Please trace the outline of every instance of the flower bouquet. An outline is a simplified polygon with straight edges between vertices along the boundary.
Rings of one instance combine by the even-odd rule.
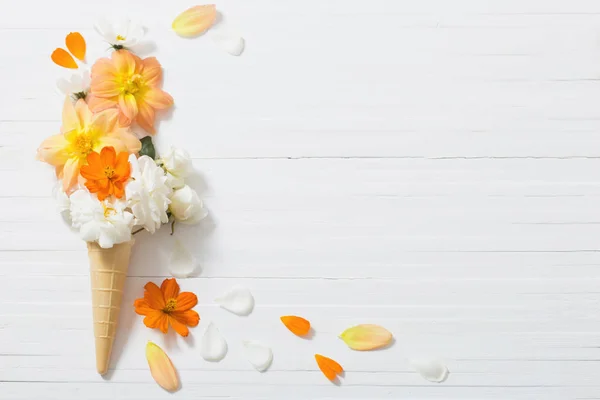
[[[46,139],[37,150],[38,159],[54,166],[58,183],[55,190],[63,217],[72,229],[86,242],[89,256],[97,371],[102,375],[107,372],[118,320],[134,234],[144,230],[153,233],[165,223],[196,223],[207,214],[196,192],[184,183],[191,171],[192,165],[190,157],[184,150],[172,148],[160,157],[156,153],[152,140],[156,112],[172,107],[173,98],[161,89],[162,67],[155,57],[139,58],[128,46],[144,32],[137,27],[125,26],[119,29],[104,23],[96,29],[111,43],[112,53],[109,57],[96,60],[90,70],[59,81],[59,87],[68,92],[62,110],[62,125],[59,133]],[[68,50],[56,49],[50,58],[61,67],[75,69],[80,67],[72,55],[81,61],[85,60],[86,42],[79,33],[70,33],[65,40]],[[126,37],[137,36],[133,41]],[[142,133],[135,134],[132,128]]]

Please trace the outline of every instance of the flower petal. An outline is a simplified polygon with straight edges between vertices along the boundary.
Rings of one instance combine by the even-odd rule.
[[[107,109],[116,107],[118,103],[118,96],[113,97],[109,97],[105,98],[96,96],[90,93],[86,98],[89,107],[92,112],[99,112],[103,111]]]
[[[384,347],[390,344],[394,336],[387,330],[381,326],[369,324],[361,324],[345,330],[339,337],[352,349],[362,351],[372,350]]]
[[[138,315],[147,315],[157,310],[152,309],[145,300],[144,298],[139,298],[134,301],[134,305],[135,311]]]
[[[177,278],[186,278],[192,276],[196,272],[198,264],[194,256],[178,239],[175,239],[174,245],[172,251],[168,268],[171,275]]]
[[[197,326],[200,320],[199,314],[195,311],[191,310],[185,311],[175,311],[171,313],[172,317],[177,319],[180,322],[188,326],[193,327]],[[180,297],[185,294],[189,292],[185,292],[180,295]],[[197,299],[196,302],[197,304]]]
[[[154,127],[154,123],[155,115],[154,109],[144,101],[138,101],[138,114],[136,118],[136,121],[141,128],[153,135],[156,131]]]
[[[78,32],[72,32],[67,35],[65,40],[67,48],[75,57],[84,62],[86,51],[86,43],[82,35]]]
[[[62,175],[63,173],[63,189],[66,193],[70,194],[73,190],[77,184],[78,177],[79,173],[79,169],[80,165],[79,160],[71,158],[66,161],[66,162],[63,168]]]
[[[233,56],[237,56],[241,55],[244,50],[245,46],[245,41],[241,36],[233,34],[227,33],[218,33],[220,34],[211,35],[213,42],[220,48]]]
[[[236,285],[223,295],[215,299],[215,302],[225,309],[235,314],[242,316],[248,315],[252,312],[254,305],[254,299],[248,288],[238,285]]]
[[[447,367],[442,361],[434,359],[414,359],[409,361],[410,366],[417,372],[425,379],[432,382],[439,383],[444,382],[447,378],[449,374],[449,371]]]
[[[308,334],[311,328],[310,322],[302,317],[294,316],[282,316],[280,318],[282,322],[290,331],[296,335],[301,336]]]
[[[272,350],[268,347],[257,341],[242,341],[243,346],[245,355],[247,359],[258,371],[263,372],[267,370],[271,364],[273,357]]]
[[[144,319],[143,322],[146,327],[153,329],[158,329],[162,331],[165,335],[168,331],[168,316],[161,311],[157,310],[153,310],[147,314]]]
[[[175,278],[171,278],[169,279],[165,279],[161,285],[161,290],[163,294],[165,301],[167,301],[170,299],[176,299],[179,295],[180,287]]]
[[[165,307],[165,302],[162,291],[160,289],[156,284],[152,282],[148,282],[144,287],[145,290],[144,294],[144,298],[150,307],[154,309],[161,310]]]
[[[78,65],[70,54],[65,50],[61,48],[56,48],[51,55],[51,58],[54,63],[62,67],[72,69],[77,69]]]
[[[200,351],[203,358],[208,361],[219,361],[223,359],[227,353],[228,347],[226,342],[214,324],[210,322],[201,340]]]
[[[119,97],[119,106],[122,113],[126,117],[130,124],[136,117],[138,113],[138,109],[136,100],[133,94],[121,94]]]
[[[175,369],[171,361],[164,351],[158,346],[152,342],[148,342],[146,349],[146,356],[152,377],[162,388],[170,392],[176,391],[179,387],[179,380]]]
[[[186,338],[189,334],[189,330],[187,326],[183,323],[173,316],[168,316],[168,320],[170,324],[176,332],[180,335]]]
[[[58,134],[50,137],[43,141],[37,151],[37,158],[41,161],[47,162],[51,165],[56,166],[63,165],[68,160],[69,156],[67,149],[68,143],[63,134]]]
[[[153,87],[159,85],[162,79],[162,69],[161,65],[155,57],[148,57],[141,61],[143,67],[141,73],[142,77],[146,84]]]
[[[75,107],[72,103],[69,97],[66,97],[63,104],[62,115],[62,122],[61,131],[64,133],[81,128],[80,123]]]
[[[118,50],[113,52],[112,57],[113,63],[116,69],[117,73],[128,77],[132,75],[135,71],[135,60],[133,56],[129,51],[125,50]]]
[[[173,22],[172,25],[173,30],[180,36],[185,37],[193,37],[201,34],[213,25],[216,19],[217,14],[216,7],[213,3],[209,5],[203,5],[190,8],[177,16]]]
[[[144,100],[152,107],[156,109],[164,109],[169,107],[173,105],[173,98],[167,93],[160,89],[156,88],[150,88],[144,97]]]
[[[335,380],[336,376],[344,371],[341,365],[334,360],[319,354],[315,354],[315,359],[317,363],[319,368],[327,378],[331,381]]]

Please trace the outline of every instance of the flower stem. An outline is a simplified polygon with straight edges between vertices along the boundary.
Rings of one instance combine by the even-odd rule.
[[[176,220],[174,218],[171,224],[171,235],[170,233],[171,237],[174,233],[175,231],[175,224]]]
[[[133,234],[131,235],[134,235],[142,231],[143,229],[144,231],[144,228],[140,228],[135,231],[131,233]]]

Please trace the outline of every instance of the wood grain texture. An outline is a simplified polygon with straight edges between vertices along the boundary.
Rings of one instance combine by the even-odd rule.
[[[600,399],[600,288],[600,2],[592,0],[428,0],[414,1],[394,0],[231,0],[216,3],[225,16],[243,32],[248,47],[239,59],[217,49],[208,38],[182,40],[169,31],[172,18],[192,4],[182,1],[108,0],[94,3],[71,0],[1,1],[0,25],[2,90],[0,100],[0,399],[7,399],[295,399]],[[88,62],[108,52],[91,25],[101,13],[136,16],[148,27],[148,54],[156,55],[165,68],[165,89],[175,97],[176,107],[159,125],[158,147],[183,146],[192,154],[198,174],[192,180],[210,210],[210,218],[197,227],[180,227],[177,233],[203,265],[200,277],[180,281],[183,289],[198,293],[201,323],[187,340],[147,330],[130,306],[148,280],[159,283],[167,274],[167,262],[173,241],[165,228],[155,236],[141,235],[134,249],[111,371],[106,382],[95,373],[86,246],[62,224],[50,195],[53,184],[51,168],[34,160],[35,149],[44,138],[59,131],[62,100],[54,91],[54,81],[63,74],[48,58],[69,31],[81,31],[89,42]],[[388,350],[368,353],[351,352],[336,335],[356,323],[380,323],[396,334],[396,344]],[[143,354],[147,339],[165,347],[180,373],[184,389],[173,397],[153,383]],[[235,284],[248,285],[256,297],[256,309],[245,319],[220,310],[212,299]],[[199,337],[212,320],[229,343],[229,355],[220,363],[203,362],[198,349]],[[444,384],[428,383],[408,368],[409,357],[436,356],[446,360],[452,375]],[[258,339],[274,348],[274,362],[268,373],[258,374],[243,357],[241,340]],[[330,384],[318,370],[312,355],[320,352],[339,361],[347,371],[341,387]],[[279,321],[279,315],[296,314],[309,318],[317,333],[311,341],[295,338]]]

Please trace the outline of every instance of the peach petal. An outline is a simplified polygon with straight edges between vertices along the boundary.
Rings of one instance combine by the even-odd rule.
[[[154,87],[160,84],[162,79],[162,68],[160,64],[155,57],[150,57],[141,61],[142,67],[141,74],[143,78],[147,85]]]
[[[114,77],[117,73],[116,69],[112,62],[110,58],[101,58],[96,61],[92,67],[91,72],[92,76],[97,77],[110,76]]]
[[[146,356],[151,374],[156,383],[164,389],[170,392],[176,391],[179,387],[179,380],[175,369],[170,359],[164,351],[157,345],[152,342],[148,342],[146,349]]]
[[[70,194],[73,189],[76,185],[78,180],[79,170],[80,164],[78,159],[71,158],[66,161],[62,172],[63,178],[63,189],[65,193]]]
[[[345,330],[339,337],[352,349],[362,351],[372,350],[384,347],[390,344],[394,336],[387,330],[381,326],[369,324],[361,324]]]
[[[173,98],[167,93],[157,88],[151,88],[145,95],[144,99],[152,108],[159,109],[164,109],[169,107],[173,105]]]
[[[129,124],[135,119],[138,113],[138,109],[137,104],[135,97],[131,94],[123,94],[119,96],[119,107],[121,111],[125,116],[129,122]]]
[[[113,97],[117,96],[122,92],[117,82],[113,80],[103,79],[99,79],[93,78],[90,86],[92,94],[99,97]]]
[[[213,3],[209,5],[203,5],[190,8],[177,16],[173,22],[172,25],[173,30],[180,36],[185,37],[193,37],[202,34],[214,24],[217,14],[216,7]]]
[[[115,67],[117,73],[127,76],[131,76],[135,71],[136,66],[135,59],[129,51],[125,50],[118,50],[113,52],[112,56],[113,64]]]
[[[75,107],[75,111],[81,127],[85,126],[88,121],[91,121],[93,115],[89,108],[89,107],[83,99],[80,99],[76,102]]]
[[[117,107],[118,103],[118,96],[113,97],[109,97],[105,98],[96,96],[92,94],[85,97],[89,107],[92,112],[100,112],[112,108]]]
[[[146,131],[152,134],[155,134],[155,130],[154,125],[155,114],[154,109],[144,102],[140,102],[138,105],[138,114],[136,118],[136,122]]]
[[[68,143],[63,134],[58,134],[50,137],[43,141],[37,152],[37,158],[42,161],[54,166],[61,166],[68,160],[69,156],[66,150]]]

